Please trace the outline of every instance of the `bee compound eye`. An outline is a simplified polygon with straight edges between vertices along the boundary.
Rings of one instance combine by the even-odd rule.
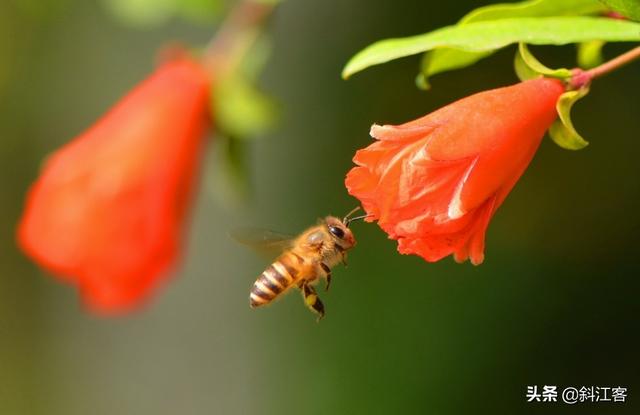
[[[338,238],[342,239],[344,236],[344,231],[340,228],[335,226],[331,226],[330,225],[329,230],[332,234]]]

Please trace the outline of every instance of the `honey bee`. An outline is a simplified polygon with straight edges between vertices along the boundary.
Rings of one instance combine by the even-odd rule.
[[[325,308],[313,286],[322,278],[326,279],[325,292],[329,289],[332,277],[331,269],[339,263],[346,264],[347,252],[355,246],[356,242],[349,225],[352,221],[362,219],[368,215],[349,217],[359,209],[359,207],[348,213],[342,220],[333,216],[327,216],[316,225],[307,229],[298,236],[288,241],[268,237],[262,239],[262,244],[281,245],[286,249],[263,272],[257,279],[250,290],[249,302],[252,308],[263,306],[270,303],[293,287],[299,288],[302,294],[306,306],[318,316],[318,322],[325,314]]]

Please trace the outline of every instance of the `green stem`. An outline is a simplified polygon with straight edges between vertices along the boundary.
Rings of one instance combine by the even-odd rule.
[[[206,65],[216,77],[221,76],[234,70],[250,48],[259,34],[259,30],[273,10],[276,2],[271,2],[256,0],[240,0],[235,5],[205,49],[203,56]]]
[[[623,54],[618,56],[615,58],[585,72],[589,74],[591,79],[595,79],[631,62],[636,59],[640,58],[640,46],[639,46]]]
[[[587,71],[577,69],[573,71],[573,75],[569,83],[572,88],[578,89],[588,84],[593,80],[611,72],[639,58],[640,58],[640,46],[639,46],[620,55],[615,58]]]

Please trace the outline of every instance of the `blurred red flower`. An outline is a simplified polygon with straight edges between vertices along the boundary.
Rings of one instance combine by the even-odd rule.
[[[565,89],[558,80],[540,78],[511,86],[482,92],[462,99],[421,118],[398,126],[384,125],[372,125],[371,134],[377,141],[356,153],[354,161],[359,167],[353,168],[347,175],[345,183],[349,193],[360,200],[371,221],[376,220],[389,237],[398,240],[398,252],[405,254],[418,254],[428,261],[437,261],[451,254],[460,262],[469,258],[476,265],[483,262],[485,234],[489,221],[531,161],[546,131],[556,117],[556,102]]]
[[[174,265],[180,247],[183,228],[196,176],[208,113],[209,76],[199,64],[183,57],[163,64],[151,76],[136,87],[90,128],[47,158],[40,175],[28,193],[24,212],[18,228],[18,241],[23,250],[44,268],[65,280],[78,285],[85,303],[94,310],[107,313],[123,311],[137,304]]]

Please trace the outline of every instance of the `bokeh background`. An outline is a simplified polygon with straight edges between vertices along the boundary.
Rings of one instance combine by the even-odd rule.
[[[431,265],[416,257],[401,256],[375,225],[359,223],[353,225],[359,244],[350,257],[349,267],[335,269],[332,291],[322,296],[328,315],[319,325],[294,294],[263,310],[248,309],[248,289],[266,263],[226,236],[234,226],[260,226],[295,233],[327,214],[342,215],[358,203],[347,195],[342,182],[354,152],[370,142],[367,132],[372,122],[398,123],[413,119],[453,100],[478,91],[517,82],[511,66],[513,47],[470,68],[434,77],[432,92],[417,91],[413,83],[419,59],[412,57],[368,70],[345,82],[338,77],[342,66],[353,53],[376,39],[420,33],[453,22],[483,1],[351,0],[290,0],[281,4],[269,26],[275,47],[261,80],[262,87],[279,100],[282,115],[278,129],[247,145],[251,195],[245,203],[218,203],[216,169],[206,168],[195,208],[181,271],[140,312],[109,320],[84,313],[73,288],[49,278],[15,248],[14,231],[26,191],[45,155],[79,133],[152,69],[156,51],[170,39],[197,45],[206,43],[217,21],[206,14],[220,5],[189,0],[190,12],[181,17],[166,17],[161,11],[144,22],[127,22],[103,2],[75,0],[1,0],[0,5],[0,312],[0,414],[324,414],[639,413],[640,380],[639,343],[640,151],[639,130],[640,64],[636,63],[596,82],[590,95],[574,107],[574,122],[591,144],[584,152],[565,152],[546,138],[531,166],[493,220],[487,236],[486,262],[481,266],[457,265],[450,258]],[[624,386],[629,390],[626,404],[527,404],[526,385],[562,386]],[[573,65],[574,47],[534,49],[547,65]],[[604,51],[612,57],[629,45],[610,45]]]

